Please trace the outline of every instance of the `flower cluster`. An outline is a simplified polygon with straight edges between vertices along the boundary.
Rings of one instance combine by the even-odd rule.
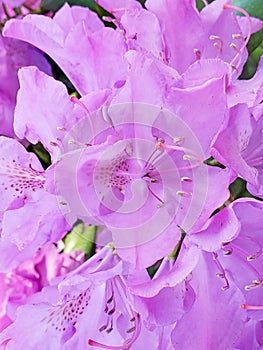
[[[204,8],[199,11],[194,0],[147,0],[143,6],[136,0],[99,0],[96,6],[108,15],[101,18],[89,8],[65,4],[55,13],[38,14],[26,3],[17,11],[24,1],[5,1],[3,17],[0,96],[1,135],[0,140],[0,349],[105,349],[142,350],[148,347],[155,350],[258,349],[263,346],[263,240],[262,227],[263,201],[263,63],[261,59],[254,77],[244,80],[239,79],[248,57],[247,45],[252,34],[263,27],[262,22],[227,0],[204,1]],[[240,183],[248,188],[239,195],[233,190]],[[59,66],[65,75],[58,80],[54,67]]]

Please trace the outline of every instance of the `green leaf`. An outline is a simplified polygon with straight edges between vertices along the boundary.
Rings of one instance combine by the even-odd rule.
[[[250,16],[263,20],[263,11],[262,0],[233,0],[233,5],[239,7],[240,7],[246,11],[247,11]],[[254,33],[251,37],[247,46],[247,47],[249,54],[253,52],[263,41],[263,29],[262,29],[256,33]],[[237,12],[238,15],[242,15],[241,13]]]
[[[43,145],[40,142],[36,144],[32,144],[27,147],[27,151],[35,153],[40,161],[44,169],[46,169],[50,166],[51,162],[51,158],[49,153],[46,150]]]
[[[263,44],[262,44],[256,48],[249,56],[247,61],[244,67],[241,76],[240,75],[239,79],[250,79],[255,73],[257,69],[260,58],[262,56],[263,52]]]
[[[247,11],[250,16],[258,18],[262,20],[263,20],[263,11],[262,0],[233,0],[232,2],[234,6],[240,7]]]
[[[64,242],[65,245],[64,250],[65,253],[69,253],[76,250],[85,252],[85,254],[87,258],[93,255],[94,254],[94,250],[95,244],[94,244],[96,233],[96,227],[94,226],[87,226],[86,228],[81,220],[77,221],[72,230],[69,234],[65,237]]]
[[[199,11],[201,11],[204,7],[205,5],[203,1],[201,0],[196,0],[196,6]]]
[[[263,29],[261,29],[261,30],[257,32],[252,35],[247,46],[247,47],[249,54],[253,52],[258,46],[260,46],[263,41]]]
[[[50,11],[54,11],[54,12],[58,10],[59,8],[63,6],[63,4],[67,1],[63,0],[42,0],[41,3],[41,7],[45,9]]]
[[[238,178],[230,185],[229,189],[231,194],[234,199],[236,199],[244,197],[254,197],[247,191],[246,186],[246,181],[240,178]]]
[[[46,0],[42,0],[41,3],[41,7],[46,10],[49,10],[55,12],[59,9],[67,2],[71,6],[75,5],[80,6],[87,7],[91,10],[97,13],[100,17],[105,16],[112,16],[108,12],[99,5],[97,4],[95,0]]]
[[[140,2],[143,7],[145,7],[145,4],[146,0],[138,0],[136,1]]]

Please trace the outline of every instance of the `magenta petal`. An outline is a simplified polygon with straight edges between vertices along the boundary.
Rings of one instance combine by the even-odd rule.
[[[125,30],[127,41],[129,48],[149,55],[149,53],[156,57],[158,59],[165,61],[165,48],[160,26],[159,22],[156,16],[152,13],[143,9],[139,10],[129,11],[124,14],[121,19],[121,22]]]
[[[248,164],[243,157],[242,152],[247,148],[255,122],[253,117],[245,104],[240,104],[230,108],[230,115],[228,124],[219,135],[215,142],[211,151],[212,155],[220,162],[226,166],[232,169],[246,180],[253,184],[257,185],[257,169]]]
[[[172,341],[174,348],[194,350],[199,349],[214,349],[218,348],[219,344],[222,349],[227,349],[232,347],[242,332],[246,316],[240,306],[244,300],[241,292],[233,285],[227,290],[222,291],[222,280],[216,277],[217,269],[211,254],[206,253],[200,255],[199,263],[193,272],[190,284],[196,293],[196,299],[194,304],[190,311],[183,316],[176,325],[172,333]],[[187,329],[188,336],[185,335]]]
[[[57,12],[53,18],[53,20],[63,31],[66,37],[72,29],[78,22],[82,22],[85,28],[86,32],[90,34],[102,28],[103,28],[103,24],[95,12],[91,11],[87,8],[79,6],[75,6],[71,7],[66,2],[63,7]]]
[[[113,100],[114,103],[119,103],[136,102],[147,103],[159,106],[165,105],[165,99],[170,88],[179,78],[179,74],[173,69],[164,64],[158,60],[148,57],[141,53],[130,49],[125,56],[129,64],[130,68],[127,74],[126,82],[122,89],[119,90]],[[150,85],[151,89],[148,89]]]
[[[156,15],[160,22],[166,46],[165,58],[173,68],[175,68],[179,73],[183,73],[189,65],[195,61],[196,59],[194,52],[196,48],[202,51],[203,47],[204,33],[201,21],[196,10],[189,1],[173,0],[148,0],[146,3],[146,7]]]
[[[114,229],[112,230],[113,238],[117,252],[121,258],[129,262],[137,269],[145,268],[151,265],[156,261],[162,258],[170,253],[172,248],[177,244],[181,237],[181,233],[177,225],[173,223],[170,225],[156,236],[156,229],[156,225],[165,219],[161,217],[158,219],[152,219],[153,223],[149,222],[145,226],[136,226],[133,228],[123,230]],[[125,247],[128,242],[131,247]],[[169,214],[166,220],[170,220]],[[159,226],[163,229],[163,223]],[[151,232],[155,233],[152,237]],[[129,236],[129,238],[124,238],[125,236]],[[139,241],[139,244],[135,243]]]
[[[202,85],[184,89],[172,88],[168,98],[168,104],[171,109],[176,114],[187,124],[192,131],[193,135],[197,138],[202,148],[204,155],[208,158],[210,154],[209,148],[214,137],[216,136],[225,120],[227,109],[225,91],[225,78],[224,77],[212,79]],[[174,101],[178,101],[175,105]]]
[[[232,62],[237,53],[229,44],[234,43],[240,50],[243,45],[242,31],[239,25],[236,15],[233,10],[224,9],[224,5],[230,1],[218,0],[213,2],[208,6],[207,6],[201,11],[200,16],[206,32],[206,40],[207,40],[204,51],[202,54],[202,58],[217,57],[228,63]],[[247,55],[246,48],[241,54],[241,58],[237,59],[233,64],[236,64],[236,68],[237,76],[241,73],[243,65],[246,61]],[[219,38],[219,40],[211,40],[209,36],[213,35]],[[237,33],[241,36],[233,39],[232,35],[236,35]],[[216,41],[219,46],[217,47],[213,45]],[[245,37],[248,35],[245,32]]]
[[[27,152],[25,148],[20,143],[13,139],[11,139],[1,136],[0,139],[0,155],[1,159],[0,168],[0,210],[3,211],[7,209],[12,205],[14,207],[21,206],[23,202],[29,198],[33,199],[38,192],[43,190],[45,179],[45,175],[42,167],[37,157],[32,153]]]
[[[59,152],[60,140],[64,136],[63,129],[66,130],[74,123],[73,114],[74,105],[70,100],[65,85],[57,81],[40,71],[35,67],[28,67],[20,69],[19,74],[20,88],[18,92],[14,126],[17,136],[22,139],[25,138],[35,145],[40,140],[45,148],[56,158]]]
[[[56,242],[64,237],[69,228],[59,210],[56,197],[44,192],[36,202],[27,202],[26,205],[20,208],[6,211],[3,217],[3,226],[0,244],[0,271],[9,271],[17,266],[22,262],[32,257],[38,249],[49,243]],[[32,214],[34,211],[34,220],[32,220]]]
[[[125,80],[126,68],[126,63],[123,57],[126,50],[126,46],[122,34],[115,31],[111,28],[103,28],[93,33],[88,33],[83,23],[83,19],[77,14],[74,20],[74,24],[70,31],[65,27],[65,23],[63,20],[60,28],[61,16],[58,21],[43,16],[35,15],[29,15],[21,20],[9,20],[5,26],[4,35],[26,41],[32,44],[48,54],[61,68],[76,88],[82,95],[95,90],[109,87],[113,87],[116,81]],[[71,23],[75,10],[61,9],[65,15],[69,16]]]
[[[206,227],[199,232],[190,235],[190,240],[195,243],[204,250],[212,252],[220,249],[223,243],[228,242],[234,239],[238,234],[240,230],[240,224],[233,211],[227,207],[215,215],[207,222]]]
[[[247,80],[238,80],[228,87],[227,92],[228,99],[228,103],[229,107],[231,107],[239,103],[246,103],[250,107],[256,106],[262,101],[263,97],[263,57],[261,57],[257,70],[255,74],[251,79]]]
[[[191,245],[187,247],[183,245],[180,252],[179,256],[175,262],[174,259],[166,257],[163,261],[159,269],[152,280],[146,282],[140,283],[140,281],[133,283],[129,286],[132,292],[137,295],[145,297],[151,297],[157,295],[164,286],[169,287],[173,287],[179,284],[184,281],[187,277],[193,270],[198,262],[199,256],[199,249],[195,245]]]

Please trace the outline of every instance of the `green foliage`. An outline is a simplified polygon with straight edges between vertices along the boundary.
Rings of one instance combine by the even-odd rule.
[[[35,153],[40,161],[44,169],[48,168],[48,167],[51,163],[51,159],[50,155],[43,146],[40,142],[34,145],[32,144],[27,147],[27,151]]]
[[[246,181],[240,178],[237,178],[230,186],[229,188],[231,195],[234,198],[232,199],[236,199],[244,197],[254,197],[247,191],[246,186]]]
[[[233,0],[233,5],[240,7],[247,11],[250,16],[263,20],[263,4],[262,0]],[[249,42],[247,46],[249,54],[251,53],[260,46],[263,41],[263,29],[253,34],[251,37]]]
[[[136,1],[140,2],[143,7],[145,7],[146,0],[138,0]]]
[[[63,6],[66,2],[70,5],[72,6],[74,5],[86,7],[90,8],[93,11],[97,13],[100,17],[105,16],[110,16],[110,14],[93,0],[46,0],[42,0],[41,3],[41,7],[46,10],[49,10],[55,12]]]
[[[159,260],[151,266],[147,268],[147,271],[149,275],[151,278],[152,279],[157,271],[162,261],[162,260],[163,259]]]
[[[249,56],[247,61],[243,69],[243,71],[240,77],[238,78],[243,79],[248,79],[252,77],[255,73],[257,69],[260,58],[262,56],[263,52],[263,44],[262,44],[256,48]]]
[[[233,0],[232,2],[234,6],[240,7],[247,11],[250,16],[258,18],[262,20],[263,20],[263,4],[262,0]]]
[[[203,1],[201,0],[196,0],[196,6],[199,11],[201,11],[204,7],[205,6]]]
[[[85,227],[82,221],[78,220],[74,226],[71,232],[65,237],[64,241],[65,245],[64,250],[65,253],[69,253],[73,251],[84,251],[87,258],[93,255],[94,254],[94,250],[95,244],[94,244],[96,236],[96,227],[94,226],[89,226]]]

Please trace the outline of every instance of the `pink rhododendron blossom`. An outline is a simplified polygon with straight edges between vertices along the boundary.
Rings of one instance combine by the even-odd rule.
[[[244,42],[246,42],[253,31],[259,30],[263,25],[261,21],[248,17],[240,21],[225,1],[220,0],[212,3],[204,8],[199,15],[193,5],[185,1],[178,3],[171,1],[166,1],[164,6],[162,1],[147,1],[146,6],[150,11],[142,10],[129,10],[122,16],[120,30],[124,30],[127,43],[130,49],[134,49],[148,55],[152,55],[178,71],[183,74],[183,82],[184,86],[199,84],[214,77],[226,76],[225,82],[229,104],[246,102],[249,94],[251,103],[257,104],[262,94],[262,69],[260,68],[256,77],[247,81],[235,81],[241,71],[247,56]]]
[[[174,68],[181,74],[193,63],[197,60],[201,60],[209,58],[218,58],[230,64],[236,60],[239,64],[244,64],[246,57],[241,58],[244,50],[242,30],[233,11],[223,7],[228,2],[224,0],[218,0],[207,6],[199,14],[194,4],[188,1],[184,1],[160,0],[161,1],[148,0],[146,3],[147,11],[143,9],[127,11],[122,18],[122,22],[130,44],[134,41],[134,45],[148,51]],[[237,51],[229,44],[233,44],[242,50],[237,56]],[[145,20],[150,22],[146,28],[143,24]],[[247,31],[253,31],[249,27]],[[158,45],[153,47],[154,42]],[[234,33],[235,38],[231,37]]]
[[[191,349],[199,348],[212,347],[222,343],[222,349],[229,347],[234,347],[240,344],[260,344],[256,335],[256,329],[260,327],[260,323],[255,323],[262,319],[262,295],[261,291],[262,281],[262,238],[260,234],[262,213],[263,207],[262,203],[253,199],[240,199],[221,211],[210,219],[206,228],[198,232],[187,235],[182,235],[181,243],[176,247],[172,255],[164,258],[152,280],[146,281],[130,280],[130,290],[134,293],[148,298],[159,294],[167,288],[172,289],[176,286],[184,285],[187,292],[184,298],[185,311],[175,324],[171,337],[174,348]],[[191,332],[191,337],[185,337],[186,328]],[[232,317],[225,318],[227,304],[227,314]],[[192,322],[196,317],[199,322]],[[166,314],[169,320],[169,310]],[[209,313],[209,306],[213,311]],[[221,327],[218,322],[222,322]]]
[[[112,87],[119,81],[124,80],[126,67],[125,61],[122,57],[126,50],[126,47],[122,35],[111,28],[104,28],[103,24],[93,12],[86,8],[75,7],[71,8],[66,4],[53,19],[44,16],[34,15],[27,15],[21,20],[11,20],[6,23],[5,30],[7,35],[7,28],[10,27],[10,36],[17,36],[17,38],[29,42],[47,53],[51,58],[55,60],[81,94],[84,94],[100,88]],[[69,31],[69,23],[71,23],[71,30]]]
[[[263,120],[262,108],[255,110],[256,119],[253,114],[253,109],[248,109],[247,105],[243,104],[239,104],[231,108],[229,121],[216,140],[213,146],[212,152],[213,156],[223,164],[232,169],[249,183],[249,190],[255,195],[261,197],[263,196],[263,179],[262,166],[263,162],[262,155],[263,136],[262,132]],[[226,149],[226,144],[229,147]]]
[[[148,343],[154,347],[157,341],[157,336],[146,329],[140,315],[134,308],[128,296],[129,292],[124,279],[120,274],[127,274],[125,266],[109,247],[105,247],[88,261],[70,273],[61,278],[56,279],[52,285],[43,288],[41,292],[31,296],[25,305],[18,308],[15,321],[0,334],[0,344],[6,344],[9,349],[16,348],[17,342],[31,350],[41,346],[42,350],[52,348],[69,349],[73,347],[90,348],[97,346],[109,349],[118,349],[137,348],[144,344],[148,333]],[[28,313],[34,309],[32,317],[28,318]],[[32,334],[32,327],[37,323],[37,328]]]
[[[61,238],[69,228],[60,212],[57,201],[56,196],[49,193],[44,188],[46,180],[46,176],[39,161],[34,153],[28,153],[22,145],[16,141],[2,136],[0,139],[1,169],[0,173],[1,181],[0,211],[1,215],[0,260],[0,267],[1,271],[9,271],[25,260],[31,257],[39,248],[48,243],[55,242]],[[32,213],[34,213],[34,220],[32,220]]]
[[[7,325],[12,323],[17,307],[25,303],[27,297],[37,292],[42,290],[43,287],[47,286],[54,277],[63,275],[78,266],[83,260],[83,253],[63,254],[59,254],[59,250],[53,245],[49,245],[37,252],[33,258],[24,262],[14,270],[5,274],[1,273],[1,284],[0,288],[2,297],[1,298],[2,305],[4,305],[5,309],[1,310],[0,325],[0,331],[2,331]]]
[[[171,335],[172,341],[174,348],[189,349],[201,349],[218,347],[222,349],[230,348],[241,335],[246,318],[240,306],[244,299],[241,291],[235,286],[223,291],[221,288],[224,287],[220,279],[215,276],[219,273],[217,267],[213,260],[212,256],[206,253],[201,253],[197,264],[195,268],[192,272],[192,276],[189,283],[193,289],[196,295],[195,301],[190,311],[186,313],[176,324]],[[186,328],[191,335],[187,337],[185,335]],[[226,304],[227,306],[227,314],[231,317],[226,317]]]
[[[183,1],[179,3],[167,0],[163,6],[163,1],[147,1],[146,6],[148,11],[141,8],[140,4],[128,3],[121,9],[122,16],[117,21],[118,31],[104,28],[96,15],[87,9],[75,7],[70,8],[66,5],[55,15],[54,19],[33,15],[26,16],[23,20],[9,20],[4,29],[4,35],[27,41],[49,54],[58,64],[82,95],[95,89],[116,86],[125,79],[127,64],[123,58],[124,53],[128,50],[133,49],[154,57],[182,73],[192,64],[196,61],[214,58],[216,67],[218,62],[223,61],[229,66],[229,75],[236,77],[240,74],[247,56],[243,37],[249,37],[253,31],[260,27],[258,20],[255,26],[253,20],[239,22],[230,5],[226,5],[226,1],[218,0],[207,6],[199,14],[193,2]],[[107,62],[103,61],[103,52],[107,52]],[[68,32],[70,22],[72,30]],[[108,42],[115,43],[107,46]],[[81,43],[79,37],[84,38]],[[106,65],[111,69],[104,69]],[[111,59],[113,64],[108,64]],[[117,8],[121,5],[116,3]]]
[[[58,155],[63,151],[63,146],[62,141],[66,134],[79,120],[83,119],[83,110],[80,111],[74,107],[74,103],[70,101],[70,98],[64,85],[60,82],[56,81],[39,70],[35,67],[29,67],[20,69],[19,74],[20,87],[17,98],[17,107],[15,111],[15,115],[14,128],[17,136],[22,139],[25,138],[32,143],[36,143],[40,141],[50,153],[53,161],[57,159]],[[91,112],[97,109],[106,101],[110,91],[104,90],[92,94],[86,99],[87,103],[87,107]],[[31,86],[35,86],[34,90],[29,99],[28,92]],[[36,102],[32,106],[32,100]],[[38,119],[34,118],[37,114]],[[68,150],[69,145],[65,146]]]
[[[37,157],[13,138],[0,137],[0,349],[100,349],[139,350],[147,348],[156,350],[189,349],[260,349],[263,342],[263,308],[262,201],[256,197],[262,197],[262,136],[263,62],[261,58],[255,75],[249,80],[238,80],[248,56],[247,45],[252,33],[262,28],[262,23],[227,0],[203,1],[205,7],[199,12],[195,0],[146,0],[144,7],[137,1],[99,1],[98,11],[103,7],[113,15],[102,20],[88,8],[65,5],[51,17],[29,14],[21,18],[7,20],[3,32],[2,44],[10,48],[3,53],[3,83],[0,87],[0,101],[3,106],[3,133],[33,145],[40,142],[51,157],[51,164],[41,160],[45,166],[45,171]],[[49,55],[63,71],[76,90],[71,96],[63,83],[51,77],[41,54],[31,51],[29,60],[17,54],[16,39],[32,44]],[[65,238],[65,252],[72,246],[83,247],[84,252],[67,255],[54,246]],[[239,198],[252,193],[256,198]],[[238,188],[240,183],[251,193]],[[104,27],[107,20],[112,28]]]
[[[181,235],[176,224],[188,231],[194,224],[201,226],[216,208],[224,203],[230,195],[225,184],[232,181],[231,173],[214,168],[209,169],[202,163],[207,157],[203,152],[207,153],[218,127],[199,136],[202,144],[195,137],[202,132],[198,124],[192,123],[190,130],[192,94],[201,95],[207,87],[199,87],[196,91],[176,90],[177,98],[178,117],[160,109],[145,105],[127,104],[109,108],[104,106],[88,118],[84,116],[90,108],[89,96],[85,97],[74,109],[62,85],[32,68],[28,68],[20,72],[21,89],[19,91],[15,122],[15,130],[32,142],[41,141],[52,153],[53,149],[59,152],[61,159],[53,165],[55,180],[55,190],[59,196],[62,211],[71,225],[79,218],[89,223],[106,225],[112,232],[116,248],[121,256],[137,265],[147,266],[169,253],[171,245],[175,245]],[[30,111],[30,102],[27,98],[27,86],[35,81],[39,84],[35,91],[38,102],[36,105],[38,116],[49,123],[44,131],[33,119],[28,119],[24,111]],[[203,118],[208,118],[220,98],[221,106],[226,108],[221,79],[207,86],[219,88],[208,108],[203,105],[201,114]],[[213,181],[223,180],[220,196],[213,196]],[[56,91],[56,98],[59,102],[60,110],[51,111],[54,95],[52,91]],[[45,91],[47,83],[50,88],[50,104],[40,91]],[[103,104],[105,92],[98,94]],[[53,125],[48,118],[57,115]],[[217,123],[225,116],[219,112]],[[145,254],[150,248],[153,252],[152,256]],[[182,105],[187,100],[188,109],[184,109]],[[69,178],[74,179],[71,186],[68,182]],[[81,121],[73,127],[75,121]]]

